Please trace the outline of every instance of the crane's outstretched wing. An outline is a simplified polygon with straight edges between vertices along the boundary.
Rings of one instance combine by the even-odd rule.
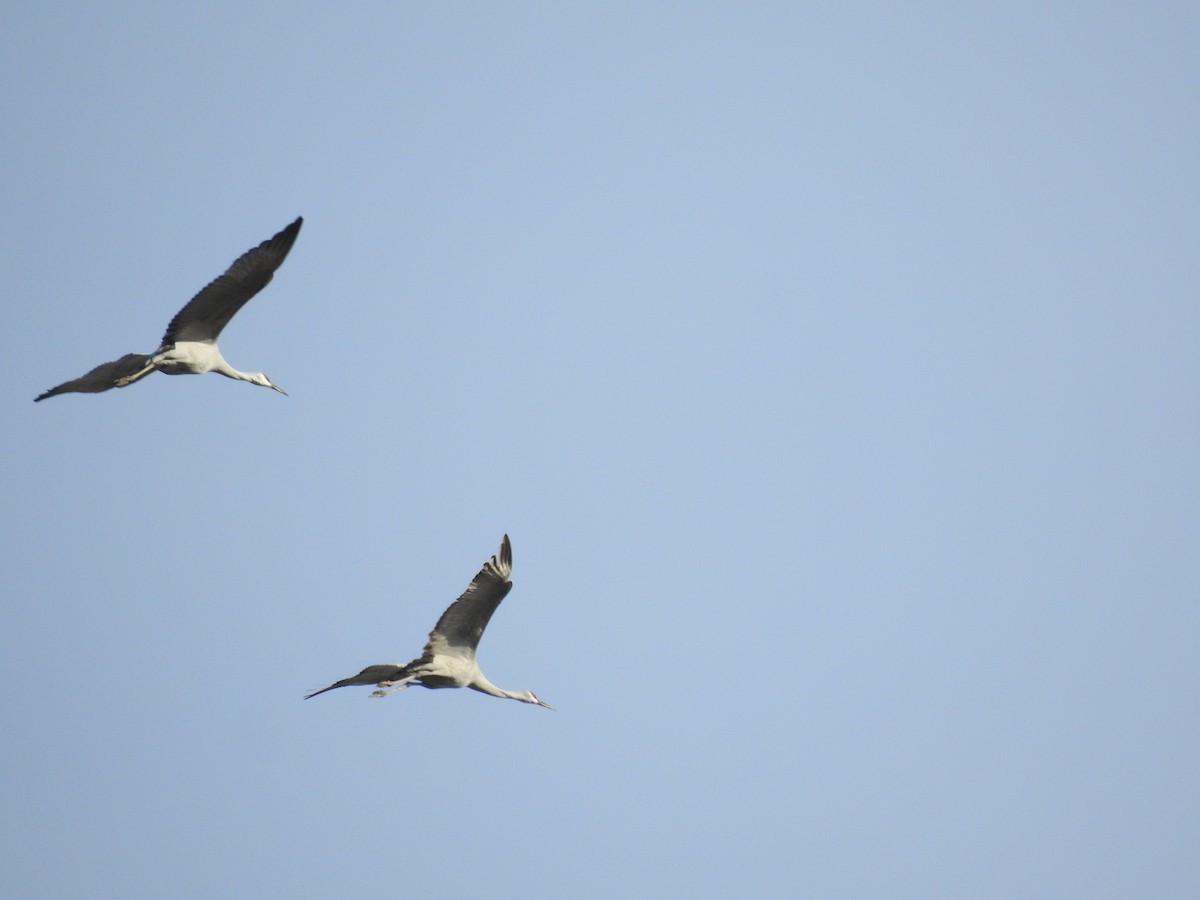
[[[298,235],[303,219],[300,217],[273,237],[245,253],[234,262],[225,273],[212,281],[182,308],[170,322],[162,341],[164,346],[180,341],[214,341],[235,314],[272,280],[274,272],[282,265]]]
[[[367,667],[355,676],[343,679],[329,686],[306,695],[305,700],[328,691],[338,688],[355,685],[376,685],[382,682],[395,682],[406,675],[408,667],[391,664],[380,664]]]
[[[438,653],[473,653],[491,617],[513,585],[509,579],[512,566],[511,546],[507,533],[503,538],[498,553],[486,562],[462,595],[446,609],[431,632],[422,659],[431,658]]]
[[[36,402],[61,394],[71,392],[96,393],[105,391],[117,386],[116,380],[136,373],[145,366],[150,357],[143,354],[129,353],[114,361],[103,363],[79,378],[63,383],[44,392],[35,398]]]

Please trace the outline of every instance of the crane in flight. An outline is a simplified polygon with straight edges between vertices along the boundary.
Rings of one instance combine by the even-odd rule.
[[[103,363],[82,376],[49,389],[35,398],[36,402],[67,392],[98,393],[117,387],[125,387],[158,370],[172,375],[214,372],[286,393],[262,372],[242,372],[229,365],[216,345],[220,333],[239,310],[271,281],[275,271],[282,265],[297,237],[303,221],[302,216],[274,236],[239,257],[224,274],[213,280],[185,305],[169,323],[159,348],[152,354],[129,353],[114,361]]]
[[[370,696],[381,697],[415,683],[430,689],[467,687],[493,696],[512,699],[554,709],[531,691],[507,691],[492,684],[482,673],[476,661],[476,647],[491,617],[512,586],[510,579],[512,559],[508,534],[503,537],[498,553],[488,560],[461,596],[445,610],[430,634],[421,656],[404,665],[382,664],[368,666],[356,675],[342,680],[307,695],[306,699],[337,688],[354,685],[375,685],[379,688]]]

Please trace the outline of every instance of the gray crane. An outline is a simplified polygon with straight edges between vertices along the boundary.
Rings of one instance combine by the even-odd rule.
[[[306,699],[337,688],[354,685],[375,685],[379,688],[370,696],[381,697],[415,683],[430,689],[467,687],[493,696],[512,699],[554,709],[531,691],[507,691],[492,684],[482,673],[476,661],[476,647],[491,617],[512,586],[510,579],[512,561],[510,540],[507,534],[503,537],[498,554],[488,560],[461,596],[445,610],[432,631],[420,657],[404,665],[384,664],[368,666],[356,675],[342,680],[307,695]]]
[[[35,398],[35,402],[67,392],[97,393],[132,384],[157,370],[174,375],[212,372],[273,389],[287,395],[262,372],[242,372],[227,364],[216,343],[220,333],[238,311],[271,281],[274,273],[285,260],[300,231],[303,219],[299,218],[273,237],[240,256],[224,274],[213,280],[179,311],[168,326],[159,348],[152,354],[129,353],[114,361],[101,364],[81,377],[49,389]]]

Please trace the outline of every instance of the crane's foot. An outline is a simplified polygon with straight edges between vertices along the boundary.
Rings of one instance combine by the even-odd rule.
[[[378,682],[379,689],[373,692],[370,696],[374,698],[380,698],[396,692],[407,686],[407,682],[397,684],[393,682]]]

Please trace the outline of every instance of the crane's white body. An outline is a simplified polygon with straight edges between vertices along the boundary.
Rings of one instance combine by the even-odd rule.
[[[216,373],[232,378],[265,386],[286,394],[283,389],[272,383],[264,373],[239,371],[230,365],[223,357],[215,341],[177,341],[147,358],[144,366],[133,374],[116,379],[114,386],[125,387],[156,371],[171,375]]]
[[[492,614],[511,589],[511,543],[505,534],[498,553],[485,564],[462,595],[446,609],[431,633],[421,656],[407,664],[380,664],[367,667],[357,674],[307,695],[306,699],[336,688],[354,685],[375,685],[379,688],[371,696],[383,696],[414,684],[433,689],[466,687],[497,697],[512,699],[554,709],[529,690],[508,691],[493,684],[481,673],[476,658],[476,648]]]
[[[261,372],[243,372],[231,366],[223,357],[217,345],[219,334],[237,312],[272,280],[274,273],[286,258],[298,235],[303,219],[298,217],[292,224],[237,259],[224,274],[213,280],[179,311],[169,324],[159,348],[152,354],[128,354],[115,361],[101,364],[81,377],[59,385],[39,395],[35,401],[69,392],[96,393],[131,385],[157,370],[173,375],[215,373],[287,393]]]

